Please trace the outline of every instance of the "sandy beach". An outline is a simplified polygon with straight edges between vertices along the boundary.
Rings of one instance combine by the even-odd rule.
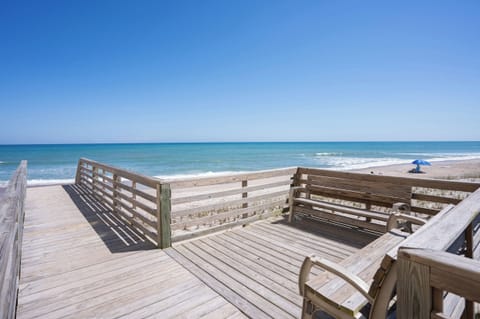
[[[404,164],[374,167],[358,170],[353,170],[356,172],[383,175],[388,175],[405,177],[422,178],[449,179],[447,180],[469,180],[476,181],[480,180],[480,159],[476,159],[474,160],[450,161],[441,161],[431,162],[432,166],[421,166],[422,173],[419,174],[409,173],[409,171],[416,166],[412,164]]]

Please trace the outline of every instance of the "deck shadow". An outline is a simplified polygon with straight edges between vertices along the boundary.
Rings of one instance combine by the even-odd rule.
[[[112,209],[102,203],[94,197],[91,191],[80,185],[76,184],[63,185],[63,188],[81,213],[98,235],[109,250],[113,253],[154,249],[157,247],[139,232],[132,227],[123,220],[113,213]]]
[[[297,219],[292,222],[288,222],[288,216],[284,216],[280,219],[270,223],[275,224],[280,224],[308,233],[345,244],[358,248],[362,248],[377,238],[379,235],[358,228],[331,222],[324,220],[318,220],[311,218],[305,219]],[[338,237],[340,232],[344,236]]]

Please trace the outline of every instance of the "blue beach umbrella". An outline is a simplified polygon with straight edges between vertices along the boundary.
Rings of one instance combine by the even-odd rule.
[[[431,166],[431,163],[425,160],[421,159],[417,159],[413,161],[412,164],[416,164],[417,165],[416,170],[418,173],[420,170],[420,165],[425,166]]]

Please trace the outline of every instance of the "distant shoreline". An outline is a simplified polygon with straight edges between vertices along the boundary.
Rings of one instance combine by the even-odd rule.
[[[385,175],[405,177],[416,178],[429,178],[455,180],[473,180],[480,181],[480,159],[475,159],[471,160],[450,160],[433,162],[431,166],[422,166],[421,169],[425,173],[417,174],[407,172],[416,166],[412,164],[398,164],[372,167],[363,169],[347,170],[353,172],[380,175]],[[28,187],[39,187],[70,184],[74,182],[73,178],[70,182],[66,180],[56,183],[50,183],[29,185]],[[246,172],[238,172],[239,175]],[[232,175],[237,173],[231,172]]]
[[[387,175],[404,177],[421,178],[450,179],[448,180],[469,179],[480,179],[480,159],[473,159],[471,160],[449,160],[432,162],[432,166],[421,166],[421,169],[424,173],[417,174],[408,172],[416,166],[412,164],[398,164],[382,166],[378,166],[364,169],[352,170],[351,171],[355,172],[380,175]]]

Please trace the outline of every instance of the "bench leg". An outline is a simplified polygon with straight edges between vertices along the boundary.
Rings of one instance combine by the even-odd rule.
[[[313,304],[308,300],[304,298],[303,301],[302,314],[301,318],[304,319],[312,319],[313,315],[314,311],[315,313],[315,308]]]
[[[293,220],[293,210],[295,190],[292,187],[289,192],[289,216],[288,221],[290,224]]]

